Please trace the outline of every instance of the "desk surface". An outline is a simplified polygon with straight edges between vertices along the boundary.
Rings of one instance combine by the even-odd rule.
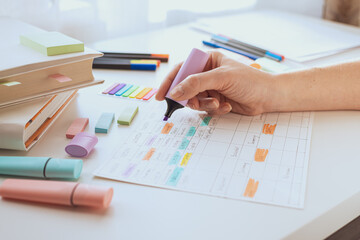
[[[41,239],[125,239],[275,239],[283,238],[300,239],[324,238],[360,214],[360,176],[358,172],[360,165],[358,136],[360,132],[360,111],[335,111],[333,112],[316,112],[314,121],[305,205],[305,209],[301,210],[220,198],[124,183],[94,177],[93,171],[103,163],[114,150],[116,140],[124,136],[123,131],[114,124],[108,135],[98,134],[99,141],[94,152],[84,160],[84,167],[80,182],[110,186],[114,188],[115,194],[110,208],[106,210],[93,210],[11,201],[0,201],[0,239],[23,239],[27,237]],[[92,87],[80,90],[78,96],[37,144],[28,152],[20,152],[1,150],[0,155],[14,155],[68,157],[63,148],[69,142],[65,137],[65,131],[75,117],[89,117],[90,121],[87,131],[93,131],[96,120],[102,111],[115,111],[122,108],[127,101],[109,98],[99,95],[100,90],[114,82],[131,82],[146,86],[158,86],[164,77],[174,64],[184,59],[193,47],[202,48],[201,40],[209,38],[184,26],[176,27],[100,43],[93,46],[100,50],[139,50],[170,54],[169,64],[164,64],[155,72],[118,71],[108,70],[93,70],[97,79],[105,79],[105,85]],[[307,63],[311,66],[320,65],[352,58],[360,54],[358,49],[337,56]],[[5,178],[0,178],[1,183]]]

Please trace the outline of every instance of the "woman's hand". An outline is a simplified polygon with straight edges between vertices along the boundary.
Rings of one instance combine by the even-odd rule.
[[[216,51],[211,51],[209,59],[203,72],[198,74],[191,75],[185,79],[170,92],[171,97],[177,101],[188,100],[188,107],[197,110],[205,111],[213,115],[225,114],[231,111],[237,113],[248,115],[256,115],[267,111],[267,109],[271,104],[272,97],[270,88],[274,85],[274,75],[264,72],[229,58],[222,54]],[[156,96],[156,100],[164,100],[165,96],[182,64],[179,64],[170,72],[161,85]]]

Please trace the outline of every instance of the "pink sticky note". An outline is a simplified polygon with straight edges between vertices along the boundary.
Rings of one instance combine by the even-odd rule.
[[[52,74],[54,75],[50,75],[49,77],[55,79],[59,82],[65,82],[72,81],[72,79],[68,77],[61,74]]]

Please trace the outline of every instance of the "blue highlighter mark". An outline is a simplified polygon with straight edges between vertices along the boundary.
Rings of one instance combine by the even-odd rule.
[[[175,153],[169,162],[169,165],[177,165],[179,162],[181,158],[181,155],[179,151],[176,151]]]
[[[179,147],[180,150],[182,150],[186,149],[190,141],[188,139],[184,138]]]
[[[206,118],[205,116],[201,124],[199,125],[202,126],[208,126],[209,123],[212,117],[208,116]]]
[[[172,186],[176,186],[179,180],[184,169],[179,167],[178,167],[176,168],[175,168],[173,172],[169,178],[166,184],[167,185]]]
[[[188,130],[187,136],[194,136],[196,131],[196,128],[194,127],[190,127],[189,132]]]

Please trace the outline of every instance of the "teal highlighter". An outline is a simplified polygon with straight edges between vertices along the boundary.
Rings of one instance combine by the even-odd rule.
[[[9,175],[29,177],[48,179],[79,179],[82,170],[83,161],[79,159],[62,159],[47,157],[35,157],[13,156],[0,156],[0,175]]]

